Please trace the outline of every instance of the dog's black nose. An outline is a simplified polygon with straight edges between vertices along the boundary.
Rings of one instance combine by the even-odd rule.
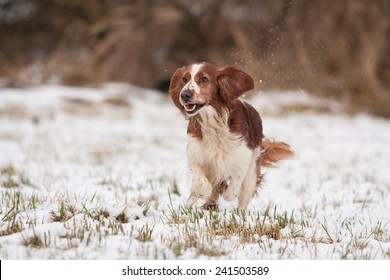
[[[182,92],[181,95],[181,99],[185,102],[189,102],[190,98],[191,100],[192,95],[191,91],[185,90],[187,91]]]

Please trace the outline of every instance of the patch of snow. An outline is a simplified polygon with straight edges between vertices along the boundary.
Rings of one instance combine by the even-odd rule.
[[[182,213],[191,182],[186,160],[186,122],[168,98],[158,92],[129,85],[112,83],[99,88],[77,88],[54,85],[47,85],[21,89],[0,89],[0,258],[9,259],[248,259],[388,259],[390,255],[390,173],[386,170],[390,163],[390,121],[362,114],[348,115],[342,112],[340,105],[317,99],[303,92],[277,93],[262,93],[247,99],[262,114],[265,135],[289,143],[297,153],[294,158],[281,164],[279,168],[266,170],[265,184],[250,204],[246,214],[247,224],[253,226],[257,217],[276,217],[269,224],[275,223],[286,215],[288,222],[282,226],[278,241],[266,235],[253,237],[253,241],[242,242],[240,234],[211,236],[207,210],[194,221],[196,214]],[[228,221],[237,203],[221,201],[219,212],[212,214]],[[42,242],[37,244],[30,242],[35,235]]]

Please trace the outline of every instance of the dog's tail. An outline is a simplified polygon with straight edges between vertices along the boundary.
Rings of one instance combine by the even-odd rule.
[[[294,154],[294,153],[291,147],[287,144],[283,142],[276,141],[273,139],[263,138],[261,144],[260,143],[261,149],[261,154],[260,158],[261,166],[264,167],[276,167],[278,162],[282,160],[291,158]]]

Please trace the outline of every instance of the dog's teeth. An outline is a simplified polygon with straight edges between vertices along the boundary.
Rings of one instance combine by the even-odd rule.
[[[194,104],[190,104],[192,105],[186,105],[185,108],[187,111],[191,111],[195,109],[196,105]]]

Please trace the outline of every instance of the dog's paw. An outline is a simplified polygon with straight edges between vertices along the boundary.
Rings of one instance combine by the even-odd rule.
[[[208,210],[214,211],[218,211],[218,204],[214,201],[206,201],[202,206],[203,209]]]
[[[198,197],[199,198],[205,199],[209,197],[211,194],[212,190],[212,186],[206,178],[198,178],[194,180],[192,188],[192,193],[195,193]]]

